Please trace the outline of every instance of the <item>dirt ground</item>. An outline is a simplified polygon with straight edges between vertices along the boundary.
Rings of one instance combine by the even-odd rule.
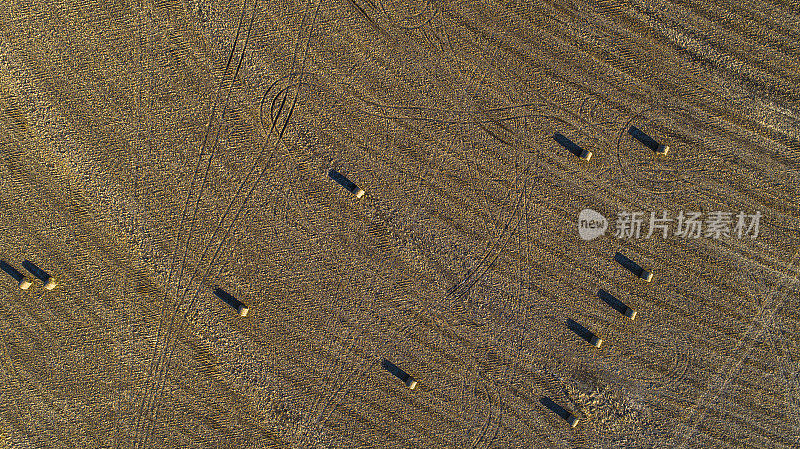
[[[5,447],[502,448],[800,448],[800,255],[800,7],[784,0],[462,0],[241,0],[67,1],[11,0],[0,3],[0,258],[21,271],[26,258],[52,274],[59,285],[49,292],[37,278],[27,291],[0,271],[0,436]],[[578,213],[589,207],[613,222],[619,211],[761,213],[759,236],[617,238],[612,230],[591,241],[578,238]],[[653,272],[653,282],[643,282],[613,260],[619,251]],[[659,156],[627,134],[632,124],[671,148]],[[602,288],[639,313],[631,321],[597,298]],[[558,132],[594,154],[588,162],[571,155],[552,138]],[[413,391],[380,366],[386,357],[419,381]],[[571,318],[604,339],[599,349],[582,340],[565,325]],[[244,318],[212,294],[220,286],[251,308]],[[339,170],[367,193],[360,199],[330,180],[329,169]],[[574,429],[541,403],[547,396],[581,420]]]

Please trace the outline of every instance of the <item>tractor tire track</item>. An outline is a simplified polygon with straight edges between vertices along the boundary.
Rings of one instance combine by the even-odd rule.
[[[203,262],[217,235],[234,204],[258,166],[258,162],[262,159],[264,152],[270,144],[269,138],[274,129],[277,122],[274,121],[267,136],[267,141],[250,169],[244,181],[239,187],[232,200],[221,217],[219,223],[215,228],[215,230],[205,247],[199,261],[199,266],[202,266]],[[209,264],[215,260],[230,235],[232,229],[248,201],[251,197],[267,170],[270,166],[269,161],[262,171],[256,178],[236,212],[230,224],[226,229],[225,234],[219,242],[215,251],[209,262]],[[192,297],[187,305],[184,315],[178,323],[179,327],[183,323],[191,320],[190,316],[193,312],[194,307],[200,291],[200,287],[208,277],[212,268],[210,264],[205,272]],[[251,19],[247,30],[245,42],[240,59],[229,90],[225,105],[227,106],[227,101],[230,97],[230,91],[236,78],[242,63],[247,45],[249,41],[255,19],[258,4],[257,0],[253,6],[253,11],[251,14]],[[166,354],[166,363],[161,364],[162,368],[159,375],[163,384],[164,370],[170,364],[174,354],[174,346],[170,349],[168,344],[161,355]],[[187,287],[178,299],[178,307],[174,310],[168,333],[174,323],[175,317],[186,294],[189,290],[196,275],[196,273],[190,277]],[[279,135],[277,139],[281,141],[297,101],[298,95],[296,94],[293,100],[290,110],[285,119]],[[313,14],[312,27],[318,12],[319,4]],[[208,163],[206,170],[206,179],[211,159],[210,157]],[[198,209],[200,195],[195,210],[195,217]],[[151,408],[155,407],[155,398],[152,403],[154,404]],[[302,39],[298,39],[298,47]],[[308,15],[307,10],[304,19]],[[306,53],[308,43],[306,41]],[[277,116],[280,116],[280,109]],[[243,6],[243,15],[245,10]],[[159,391],[158,387],[155,391]],[[282,108],[284,103],[281,103]],[[222,271],[222,266],[219,271]]]
[[[742,364],[750,355],[753,347],[741,348],[746,345],[745,340],[755,332],[758,326],[762,329],[755,334],[755,340],[765,336],[766,330],[763,324],[764,319],[770,320],[774,318],[775,310],[773,302],[776,293],[785,286],[787,282],[785,282],[771,293],[768,302],[773,313],[768,317],[762,317],[767,305],[762,305],[744,335],[738,341],[731,352],[737,355],[730,363],[726,363],[727,367],[718,372],[704,393],[694,405],[687,420],[689,424],[682,423],[671,438],[674,444],[678,438],[680,444],[675,447],[682,448],[689,442],[696,432],[697,428],[711,408],[715,405],[717,399],[727,386],[734,375],[738,373]],[[798,253],[797,249],[790,259],[786,270],[788,274],[797,260]]]
[[[186,198],[180,220],[180,226],[182,231],[193,189],[194,191],[195,181],[200,168],[203,154],[215,115],[217,103],[216,100],[212,105],[202,143],[200,152],[196,163],[189,189],[189,194]],[[242,12],[240,16],[239,21],[223,73],[223,78],[217,92],[218,96],[221,91],[227,74],[234,56],[246,10],[246,2],[242,8]],[[150,369],[146,379],[151,379],[158,366],[157,357],[157,349],[161,338],[165,320],[167,307],[165,302],[163,308],[158,329],[155,347]],[[134,420],[134,435],[138,433],[142,410],[144,410],[150,394],[148,388],[148,393],[142,397],[142,401],[137,408],[138,411]],[[182,239],[179,233],[179,240],[176,244],[172,254],[172,261],[171,261],[167,278],[167,284],[170,286],[174,272],[175,257],[181,245]],[[186,242],[187,248],[190,237],[189,235]],[[179,291],[179,286],[176,290],[176,296]],[[205,186],[205,177],[203,180],[203,186]],[[235,78],[231,82],[231,88]],[[184,248],[184,253],[188,250]],[[197,200],[199,202],[200,194]],[[180,276],[177,281],[180,282]]]
[[[250,37],[255,17],[258,0],[254,4],[250,22],[247,29],[245,41],[234,73],[226,95],[219,126],[214,138],[212,152],[208,159],[202,182],[202,186],[195,202],[195,209],[192,216],[185,246],[183,258],[180,265],[180,271],[177,278],[176,297],[180,291],[180,284],[182,277],[192,233],[199,208],[200,199],[207,183],[211,161],[216,153],[218,146],[218,142],[219,132],[222,126],[228,106],[230,95],[242,64]],[[165,334],[167,339],[166,345],[163,349],[154,366],[157,378],[163,377],[164,368],[169,366],[169,360],[164,366],[163,359],[164,355],[170,345],[170,335],[177,311],[180,306],[180,300],[178,300],[175,305]],[[227,73],[238,42],[241,29],[247,10],[247,3],[245,2],[242,7],[242,11],[236,33],[223,75],[223,84],[224,82],[224,73]],[[212,107],[212,112],[209,118],[209,123],[207,127],[197,164],[190,189],[193,189],[195,177],[206,145],[210,127],[216,107],[216,102]],[[149,395],[144,398],[145,403],[140,408],[140,410],[145,410],[148,415],[151,413],[159,394],[155,392],[155,396]],[[181,226],[185,218],[185,214],[191,197],[187,197],[181,220]],[[139,428],[138,421],[141,419],[137,417],[135,427],[135,434],[138,434]],[[163,329],[163,320],[160,320],[159,330]],[[152,371],[148,378],[153,378]],[[146,435],[144,444],[146,445],[147,439]],[[158,392],[158,386],[155,391]],[[158,378],[156,381],[158,385]]]

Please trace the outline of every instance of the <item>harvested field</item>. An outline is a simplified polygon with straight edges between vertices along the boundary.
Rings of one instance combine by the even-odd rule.
[[[792,448],[800,445],[800,254],[800,8],[790,1],[624,0],[457,1],[407,0],[71,1],[0,1],[0,258],[10,266],[0,276],[0,439],[5,447],[502,448]],[[646,235],[651,216],[665,211],[679,225],[695,210],[706,220],[698,235]],[[610,226],[590,241],[579,237],[579,214],[587,208]],[[621,232],[623,212],[640,212],[644,222],[641,235]],[[710,233],[714,211],[730,213],[727,236]],[[734,227],[740,214],[760,217],[759,229]],[[627,269],[614,259],[619,252],[637,265]],[[23,260],[46,273],[27,273]],[[26,290],[14,269],[32,283]]]

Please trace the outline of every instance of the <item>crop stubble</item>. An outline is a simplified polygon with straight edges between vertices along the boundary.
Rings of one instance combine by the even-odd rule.
[[[790,112],[797,100],[795,42],[772,30],[791,31],[761,15],[758,31],[748,21],[765,5],[683,3],[674,7],[701,18],[674,22],[631,3],[606,2],[606,9],[581,3],[468,3],[445,6],[421,1],[418,15],[397,3],[356,1],[259,4],[250,51],[241,51],[243,69],[238,78],[221,69],[232,38],[194,21],[195,10],[173,3],[144,8],[108,6],[87,32],[65,19],[45,18],[36,8],[15,10],[17,29],[64,19],[71,37],[24,41],[5,33],[8,80],[28,71],[18,90],[70,125],[78,145],[63,145],[32,103],[5,103],[4,164],[15,188],[5,190],[4,257],[48,256],[73,296],[72,309],[44,296],[28,303],[53,312],[28,312],[38,324],[6,323],[17,330],[33,326],[58,342],[68,335],[57,322],[82,322],[75,310],[87,307],[103,319],[87,321],[71,350],[97,360],[71,373],[89,371],[110,386],[99,395],[117,405],[60,413],[71,420],[44,432],[19,426],[3,429],[11,441],[52,441],[99,446],[115,436],[123,446],[146,434],[144,444],[158,441],[256,445],[590,446],[603,429],[566,430],[537,403],[542,394],[564,401],[563,384],[582,363],[610,373],[611,386],[632,395],[655,386],[645,397],[660,419],[683,423],[677,434],[646,435],[658,442],[736,446],[726,433],[734,423],[756,446],[787,445],[797,430],[780,414],[797,416],[791,392],[798,388],[790,337],[774,327],[776,316],[795,322],[781,306],[791,300],[797,271],[788,263],[797,244],[797,141],[786,115],[767,121],[761,111],[736,108],[711,79],[737,86]],[[761,210],[768,222],[759,248],[746,242],[620,241],[605,237],[591,243],[578,242],[574,218],[584,206],[610,213],[620,210]],[[652,188],[650,165],[661,163],[636,154],[642,167],[629,177],[618,173],[624,158],[616,144],[629,120],[656,111],[671,118],[656,128],[680,144],[669,163],[681,178],[667,189]],[[766,309],[750,306],[747,280],[729,274],[739,264],[768,271],[776,279],[766,324],[752,324]],[[46,50],[76,47],[87,35],[105,49],[104,57],[78,52],[64,77],[54,82]],[[653,285],[639,285],[609,259],[618,249],[639,255],[657,274]],[[255,314],[237,321],[203,292],[226,282]],[[594,296],[599,287],[639,306],[637,323],[620,323]],[[610,339],[600,352],[575,340],[561,324],[567,316],[583,320]],[[328,167],[345,168],[368,191],[358,202],[324,180]],[[377,359],[399,357],[421,384],[410,393],[380,370]],[[134,44],[138,63],[146,66],[139,80],[123,80],[126,65],[101,64],[133,57],[120,52],[109,28]],[[548,140],[553,132],[566,132],[596,154],[584,167]],[[19,363],[41,366],[44,349],[10,355],[11,383],[19,386]],[[48,401],[15,396],[18,413],[36,421]],[[54,369],[32,369],[43,391],[62,390]],[[230,8],[230,17],[207,11],[213,24],[235,22],[255,1]],[[97,82],[74,81],[98,62]],[[143,93],[132,109],[125,96],[132,85]],[[88,10],[73,3],[63,17],[84,17]],[[230,112],[203,124],[213,106]],[[119,351],[94,353],[99,339]],[[203,135],[220,136],[198,154]],[[774,372],[781,376],[771,385],[757,376]],[[195,183],[188,172],[196,165],[205,176]],[[181,127],[166,110],[194,112],[180,116]],[[742,42],[766,51],[735,51]],[[138,34],[126,30],[131,17],[137,17]],[[272,24],[285,41],[266,37]],[[774,347],[774,358],[760,352],[765,343]],[[175,181],[161,174],[169,160]],[[91,106],[82,110],[74,99],[85,97]],[[92,391],[78,386],[72,401]],[[184,317],[170,330],[171,314]]]

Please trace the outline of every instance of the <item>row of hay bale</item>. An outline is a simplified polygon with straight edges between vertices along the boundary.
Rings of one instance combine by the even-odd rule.
[[[55,280],[51,275],[28,260],[24,260],[21,265],[35,277],[42,280],[44,290],[53,290],[56,286]],[[2,260],[0,260],[0,268],[13,278],[17,282],[20,289],[26,290],[33,284],[27,277],[14,267]]]
[[[637,315],[637,311],[621,301],[605,290],[600,289],[597,294],[598,298],[623,316],[634,321]],[[640,279],[646,282],[651,282],[653,277],[652,273],[621,253],[617,252],[613,258],[617,263]],[[573,332],[588,343],[596,348],[600,348],[604,340],[581,324],[571,319],[566,319],[566,326]],[[554,402],[548,397],[544,397],[539,401],[544,405],[567,422],[573,428],[578,425],[579,420],[576,416]]]
[[[630,126],[628,132],[631,136],[658,155],[666,155],[669,150],[669,146],[661,143],[634,126]],[[605,290],[600,289],[597,294],[598,298],[628,319],[635,320],[637,312]],[[646,282],[651,282],[653,277],[652,273],[624,255],[618,252],[614,257],[615,261],[636,276]],[[577,335],[591,345],[597,348],[601,347],[603,339],[579,323],[571,319],[567,319],[566,326]],[[579,418],[548,397],[541,397],[540,402],[554,413],[562,418],[573,428],[579,423]],[[556,133],[553,137],[563,148],[572,154],[588,162],[593,154],[589,151],[584,149],[562,134]]]
[[[660,143],[644,132],[634,126],[630,126],[628,132],[631,136],[658,155],[667,155],[670,146]],[[559,133],[555,133],[553,137],[555,141],[559,143],[564,149],[576,156],[584,160],[589,161],[592,156],[592,152],[582,148],[565,136]]]

